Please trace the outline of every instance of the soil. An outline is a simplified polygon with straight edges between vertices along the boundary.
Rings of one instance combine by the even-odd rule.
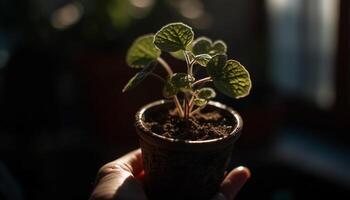
[[[198,112],[192,116],[186,121],[182,119],[178,116],[174,110],[168,110],[168,112],[156,112],[149,116],[146,122],[146,126],[151,129],[155,133],[166,137],[173,138],[183,140],[187,140],[196,141],[213,139],[222,137],[228,135],[232,132],[233,128],[236,124],[232,123],[233,120],[225,116],[221,113],[217,111],[203,109],[201,112]]]

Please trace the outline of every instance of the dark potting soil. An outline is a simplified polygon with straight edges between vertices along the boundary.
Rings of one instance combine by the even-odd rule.
[[[192,116],[186,121],[182,119],[178,116],[174,110],[168,110],[168,112],[156,112],[149,116],[146,122],[146,126],[150,128],[154,133],[167,137],[172,138],[183,140],[187,140],[196,141],[213,139],[222,137],[228,135],[232,132],[234,126],[236,125],[234,120],[230,119],[219,112],[214,110],[207,110],[205,109],[200,112],[198,112]]]

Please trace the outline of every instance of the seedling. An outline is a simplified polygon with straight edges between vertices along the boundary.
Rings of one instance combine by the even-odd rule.
[[[225,43],[221,40],[213,41],[206,37],[200,37],[194,40],[194,34],[191,27],[182,23],[170,23],[162,28],[155,34],[150,34],[144,35],[136,39],[128,50],[126,60],[128,65],[133,68],[142,69],[133,76],[125,86],[123,92],[133,89],[148,76],[154,76],[164,83],[163,96],[168,99],[173,99],[178,116],[187,121],[192,115],[205,107],[209,100],[213,99],[216,95],[215,91],[209,87],[203,87],[207,82],[212,82],[216,89],[226,95],[238,99],[248,95],[252,85],[248,71],[237,61],[232,59],[228,60],[226,55],[227,47]],[[162,52],[167,52],[175,58],[185,61],[187,66],[186,73],[182,72],[174,73],[171,67],[161,56]],[[193,68],[198,66],[205,69],[208,76],[197,80]],[[158,63],[164,68],[167,73],[166,79],[153,71]]]

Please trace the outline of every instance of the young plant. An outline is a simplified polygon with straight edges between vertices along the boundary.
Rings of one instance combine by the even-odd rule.
[[[136,39],[128,50],[126,60],[128,65],[133,68],[138,68],[142,70],[133,76],[125,86],[123,92],[130,90],[143,81],[147,76],[154,76],[164,83],[163,94],[165,98],[173,100],[178,114],[182,119],[187,120],[191,115],[205,107],[209,100],[216,96],[215,91],[209,87],[203,87],[205,83],[212,82],[216,89],[226,95],[237,99],[248,95],[251,88],[251,81],[248,71],[236,60],[228,60],[226,55],[227,47],[225,43],[221,40],[213,41],[205,37],[200,37],[194,40],[194,34],[191,27],[182,23],[170,23],[162,28],[155,34],[150,34],[144,35]],[[186,72],[174,73],[172,69],[169,65],[161,56],[161,52],[167,52],[174,57],[186,62]],[[208,76],[197,80],[193,70],[196,65],[205,68]],[[154,72],[157,62],[161,65],[167,73],[167,77],[164,78]]]

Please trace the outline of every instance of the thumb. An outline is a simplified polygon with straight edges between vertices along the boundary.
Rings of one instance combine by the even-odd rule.
[[[236,196],[247,180],[250,178],[251,174],[248,168],[240,166],[232,170],[225,178],[221,185],[221,187],[220,192],[211,200],[233,200]]]

